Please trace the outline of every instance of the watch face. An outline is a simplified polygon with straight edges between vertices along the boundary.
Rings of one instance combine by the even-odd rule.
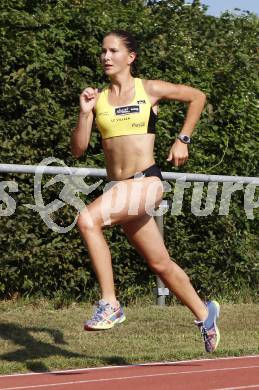
[[[178,138],[184,143],[185,143],[189,144],[191,141],[190,137],[186,135],[180,135]]]
[[[191,143],[191,138],[189,136],[185,135],[179,135],[178,138],[179,139],[184,143],[189,144]]]

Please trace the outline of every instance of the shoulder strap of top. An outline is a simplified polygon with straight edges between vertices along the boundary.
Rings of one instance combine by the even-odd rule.
[[[108,95],[107,97],[108,91],[108,87],[103,87],[105,88],[98,88],[98,92],[100,92],[99,98],[98,98],[95,109],[98,110],[99,107],[100,109],[100,105],[107,105],[108,103]]]
[[[138,78],[136,78],[135,81],[136,92],[136,96],[141,99],[145,98],[147,101],[148,102],[150,103],[150,100],[146,92],[143,84],[142,79]]]

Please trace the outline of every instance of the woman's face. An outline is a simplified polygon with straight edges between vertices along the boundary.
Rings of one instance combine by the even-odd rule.
[[[104,38],[102,46],[101,58],[101,62],[103,66],[106,75],[111,76],[116,74],[127,69],[130,71],[130,65],[134,60],[136,56],[134,52],[129,52],[123,40],[115,35],[109,35]]]

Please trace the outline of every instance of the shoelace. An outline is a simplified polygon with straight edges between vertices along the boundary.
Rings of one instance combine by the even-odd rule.
[[[211,341],[212,335],[210,335],[207,333],[207,329],[206,327],[202,325],[200,328],[201,334],[203,338],[205,343],[209,343],[211,346]]]
[[[97,309],[92,319],[94,321],[98,321],[102,320],[103,316],[102,315],[105,310],[105,306],[107,305],[98,305]]]

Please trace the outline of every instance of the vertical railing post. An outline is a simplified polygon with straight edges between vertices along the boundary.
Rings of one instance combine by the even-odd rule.
[[[163,282],[159,277],[160,276],[156,276],[156,285],[157,283],[156,292],[156,301],[157,305],[162,306],[166,305],[165,304],[165,297],[169,294],[169,290],[165,286]],[[154,217],[159,230],[162,237],[164,240],[164,227],[163,218],[163,214],[161,211],[160,215],[155,215]],[[166,201],[162,201],[159,207],[159,209],[164,208],[168,208],[168,202]]]

